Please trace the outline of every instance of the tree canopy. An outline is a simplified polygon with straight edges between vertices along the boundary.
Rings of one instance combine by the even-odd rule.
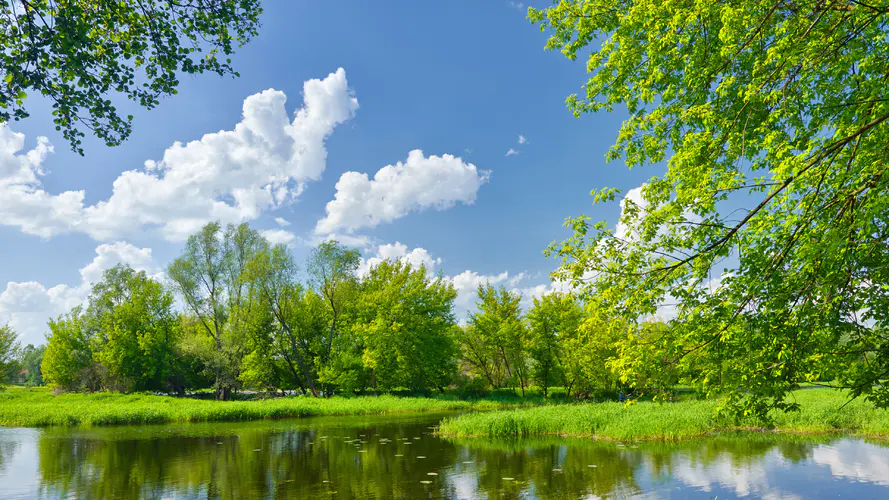
[[[113,97],[120,94],[148,109],[158,105],[160,98],[178,93],[179,74],[215,73],[221,76],[237,75],[228,56],[256,35],[261,11],[260,0],[196,0],[176,1],[158,0],[116,1],[70,0],[11,0],[0,2],[0,123],[28,117],[25,103],[29,93],[42,95],[52,102],[54,123],[77,153],[83,154],[81,143],[86,128],[110,146],[118,145],[128,137],[132,128],[132,115],[122,116],[114,104]]]
[[[17,338],[16,332],[8,325],[0,326],[0,389],[9,377],[11,369],[19,366],[15,363],[20,347]]]
[[[889,387],[878,383],[889,374],[889,345],[881,332],[889,317],[889,249],[887,245],[889,210],[889,127],[887,2],[743,0],[739,1],[563,0],[548,9],[529,9],[529,18],[551,33],[547,46],[571,59],[585,58],[590,77],[582,95],[571,95],[566,102],[574,115],[625,108],[629,112],[606,159],[621,159],[630,167],[666,163],[666,173],[648,179],[637,202],[626,197],[618,230],[581,216],[566,221],[575,235],[549,249],[564,259],[557,277],[572,281],[603,313],[639,323],[657,312],[662,304],[675,304],[677,328],[665,329],[659,339],[622,350],[624,359],[643,357],[643,350],[660,349],[656,358],[698,367],[691,381],[708,393],[729,393],[727,409],[764,416],[770,408],[794,408],[784,396],[801,382],[818,380],[839,366],[841,384],[885,407],[889,402]],[[620,374],[625,381],[638,380],[634,363],[622,363]],[[596,202],[614,200],[616,189],[596,191]]]

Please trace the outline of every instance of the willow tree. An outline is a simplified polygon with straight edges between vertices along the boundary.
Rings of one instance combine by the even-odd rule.
[[[693,380],[706,392],[729,391],[727,409],[764,416],[770,408],[794,409],[785,396],[798,384],[839,367],[840,384],[884,407],[889,405],[889,387],[878,382],[889,375],[889,341],[879,334],[889,315],[889,194],[889,113],[888,2],[832,0],[711,0],[663,2],[654,0],[564,0],[547,9],[529,9],[529,18],[551,34],[546,48],[561,51],[568,59],[585,58],[590,77],[582,94],[569,96],[566,104],[575,115],[621,108],[629,112],[606,159],[621,159],[630,167],[666,163],[666,172],[647,180],[638,199],[626,198],[618,231],[583,216],[567,220],[575,235],[549,249],[564,258],[557,277],[573,281],[606,314],[638,321],[657,313],[665,303],[675,304],[678,328],[667,329],[662,342],[638,343],[640,349],[662,348],[662,358],[698,366]],[[617,367],[626,382],[634,382],[633,349],[624,350]],[[597,191],[596,202],[614,200],[616,189]]]
[[[0,123],[27,117],[26,98],[30,95],[41,95],[51,103],[53,121],[75,151],[82,154],[81,139],[86,128],[110,146],[121,144],[131,133],[132,116],[122,117],[111,98],[122,95],[148,109],[157,105],[161,97],[176,94],[180,74],[216,73],[221,76],[237,75],[228,56],[256,34],[262,9],[259,0],[197,0],[175,1],[151,0],[121,1],[66,0],[5,0],[0,3]]]

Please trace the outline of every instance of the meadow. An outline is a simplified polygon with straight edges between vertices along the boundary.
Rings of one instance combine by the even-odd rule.
[[[11,388],[0,394],[0,426],[34,427],[86,425],[91,426],[130,424],[152,424],[178,422],[240,421],[334,415],[366,415],[392,413],[488,410],[532,403],[521,403],[517,398],[501,397],[468,401],[450,397],[402,397],[389,395],[354,397],[333,397],[325,399],[306,397],[294,397],[240,401],[217,401],[146,394],[122,394],[106,392],[94,393],[70,393],[55,395],[46,388]]]
[[[483,436],[518,437],[554,435],[588,437],[605,440],[655,440],[672,441],[738,430],[747,431],[815,434],[838,433],[856,434],[877,437],[889,437],[889,410],[874,408],[869,402],[859,399],[849,402],[846,393],[831,389],[810,389],[793,392],[791,397],[801,405],[801,411],[791,413],[775,412],[771,414],[774,424],[767,428],[744,422],[720,422],[715,417],[718,400],[691,400],[669,403],[640,402],[629,405],[615,402],[571,404],[464,414],[444,419],[437,432],[444,437],[479,437]]]

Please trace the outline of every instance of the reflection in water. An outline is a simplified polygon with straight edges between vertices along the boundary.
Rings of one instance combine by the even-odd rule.
[[[438,421],[436,416],[333,418],[234,424],[206,424],[73,430],[55,429],[40,431],[0,428],[0,498],[304,498],[631,498],[806,498],[836,495],[860,498],[889,497],[889,448],[853,439],[780,438],[767,435],[716,438],[673,444],[619,444],[580,439],[547,438],[515,440],[445,440],[433,436],[430,427]]]

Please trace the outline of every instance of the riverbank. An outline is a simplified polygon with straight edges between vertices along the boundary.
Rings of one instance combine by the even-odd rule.
[[[485,399],[466,401],[456,399],[388,396],[336,397],[325,399],[302,397],[220,402],[216,401],[141,394],[126,395],[113,393],[73,394],[54,395],[45,388],[28,389],[12,388],[0,394],[0,426],[15,427],[35,427],[84,425],[91,426],[130,424],[153,424],[175,422],[221,422],[336,415],[365,415],[393,413],[488,410],[518,406],[512,399]]]
[[[620,403],[574,404],[467,414],[445,419],[440,425],[437,433],[446,437],[479,437],[483,436],[520,437],[554,435],[575,436],[617,441],[656,440],[669,441],[697,437],[729,431],[748,430],[762,431],[766,429],[753,427],[721,425],[713,419],[718,401],[684,401],[664,404],[642,402],[626,407]],[[864,400],[859,399],[847,404],[848,398],[842,391],[828,389],[811,389],[793,392],[792,397],[803,407],[799,413],[774,413],[775,427],[768,431],[805,434],[844,433],[889,438],[889,411],[875,408]]]

